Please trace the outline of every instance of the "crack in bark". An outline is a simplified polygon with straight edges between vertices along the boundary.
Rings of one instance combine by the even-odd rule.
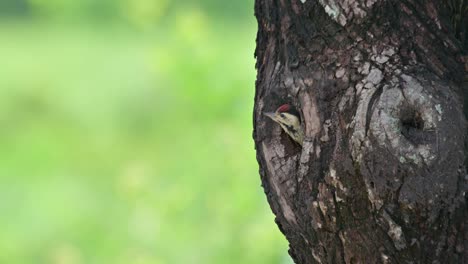
[[[369,102],[366,115],[365,134],[366,138],[368,135],[368,133],[370,124],[374,109],[375,103],[379,101],[383,91],[383,86],[379,86],[375,92],[372,95]]]

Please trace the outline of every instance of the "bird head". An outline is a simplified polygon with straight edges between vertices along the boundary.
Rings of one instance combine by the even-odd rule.
[[[303,134],[303,130],[301,125],[300,116],[299,112],[289,104],[283,104],[274,112],[265,112],[264,114],[280,125],[287,134],[295,141],[302,145],[304,136]]]
[[[294,126],[300,123],[300,116],[298,111],[290,105],[288,104],[284,104],[277,108],[278,109],[274,112],[265,112],[264,114],[268,117],[270,118],[277,123],[290,126],[290,125],[294,125]]]

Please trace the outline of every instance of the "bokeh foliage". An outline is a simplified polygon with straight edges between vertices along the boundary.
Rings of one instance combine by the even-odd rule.
[[[290,263],[285,240],[277,229],[261,188],[251,135],[255,72],[253,55],[255,35],[252,1],[229,1],[113,0],[0,0],[0,59],[0,180],[0,263],[62,264],[149,263]]]

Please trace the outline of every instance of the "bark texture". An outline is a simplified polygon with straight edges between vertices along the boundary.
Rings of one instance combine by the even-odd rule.
[[[447,1],[427,0],[256,0],[255,9],[259,27],[257,39],[257,77],[254,116],[254,136],[263,187],[279,227],[290,243],[290,254],[296,263],[468,263],[467,157],[466,91],[464,56],[466,46],[454,32]],[[279,126],[261,114],[273,111],[282,103],[290,103],[300,110],[305,136],[304,147],[297,146]]]

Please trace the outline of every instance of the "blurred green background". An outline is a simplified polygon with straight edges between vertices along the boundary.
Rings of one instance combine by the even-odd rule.
[[[287,254],[287,243],[277,228],[261,187],[251,134],[255,71],[253,54],[255,43],[256,22],[253,15],[253,0],[222,1],[216,0],[0,0],[0,263],[94,264],[239,263],[292,263]]]

